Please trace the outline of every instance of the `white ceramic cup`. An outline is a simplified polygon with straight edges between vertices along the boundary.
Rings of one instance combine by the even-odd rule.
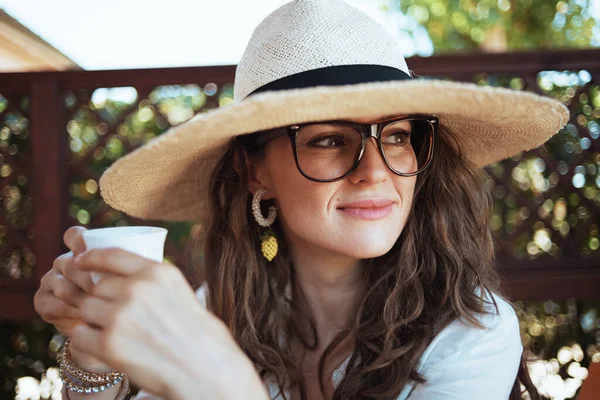
[[[159,262],[163,262],[165,240],[168,232],[165,228],[142,226],[128,226],[124,227],[102,228],[88,230],[83,232],[83,238],[87,249],[103,248],[110,247],[118,247],[152,260]],[[97,284],[103,274],[98,272],[91,272],[92,283]]]

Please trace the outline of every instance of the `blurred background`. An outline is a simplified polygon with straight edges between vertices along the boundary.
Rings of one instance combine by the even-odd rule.
[[[115,160],[195,114],[232,103],[234,69],[256,24],[285,1],[199,0],[144,1],[114,0],[91,2],[76,0],[0,0],[0,399],[60,399],[56,359],[66,339],[38,317],[33,308],[33,296],[41,279],[58,255],[66,252],[61,239],[68,226],[81,225],[92,228],[138,224],[168,227],[167,260],[187,270],[189,262],[181,252],[194,228],[193,224],[135,220],[104,205],[98,193],[98,178]],[[552,399],[575,399],[586,385],[590,366],[600,361],[600,0],[347,0],[377,20],[396,37],[410,68],[423,77],[464,81],[528,91],[559,99],[572,110],[569,124],[542,147],[486,168],[495,200],[492,222],[498,249],[497,259],[506,292],[519,308],[522,338],[541,359],[530,366],[540,392]]]

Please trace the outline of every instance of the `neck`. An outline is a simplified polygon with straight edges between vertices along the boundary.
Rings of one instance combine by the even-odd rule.
[[[364,269],[360,260],[329,253],[325,253],[320,249],[303,246],[302,250],[291,251],[291,256],[296,274],[296,283],[304,296],[298,296],[299,307],[314,321],[321,348],[325,348],[339,332],[351,325],[356,314],[356,310],[365,290]]]

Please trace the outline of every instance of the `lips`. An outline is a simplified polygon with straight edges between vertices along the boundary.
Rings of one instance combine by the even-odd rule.
[[[338,206],[338,210],[346,215],[360,219],[371,220],[376,220],[384,218],[392,212],[394,201],[383,199],[365,199]]]

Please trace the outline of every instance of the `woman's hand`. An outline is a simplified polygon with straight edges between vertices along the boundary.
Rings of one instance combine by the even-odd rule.
[[[219,399],[248,398],[267,399],[266,391],[252,364],[235,342],[227,327],[215,316],[203,308],[197,300],[194,292],[179,269],[169,264],[158,263],[135,254],[118,248],[90,249],[75,258],[76,269],[81,272],[95,271],[104,273],[101,280],[79,304],[81,318],[85,323],[73,328],[71,338],[72,348],[81,349],[127,375],[132,382],[148,391],[169,399],[189,399],[204,398]]]
[[[79,306],[85,295],[92,291],[93,285],[89,272],[75,270],[73,262],[73,257],[85,251],[85,245],[82,235],[85,227],[73,226],[66,231],[63,238],[64,243],[71,251],[56,258],[51,269],[41,278],[40,287],[34,297],[34,308],[43,320],[54,325],[60,333],[66,336],[71,336],[71,332],[74,326],[80,323]],[[98,360],[82,352],[73,351],[72,356],[77,365],[84,369],[95,372],[103,372],[111,370]]]

